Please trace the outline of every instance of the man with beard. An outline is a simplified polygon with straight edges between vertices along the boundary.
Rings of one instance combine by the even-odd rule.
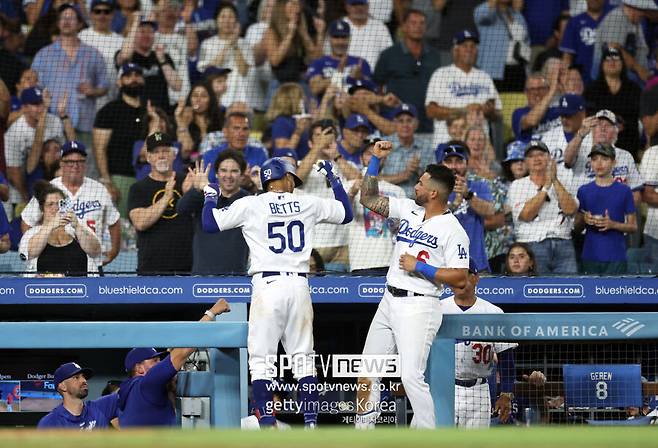
[[[144,127],[143,118],[146,114],[146,110],[140,98],[144,90],[144,80],[142,68],[138,65],[129,63],[123,65],[119,73],[118,85],[120,89],[120,97],[104,106],[97,114],[93,131],[93,145],[100,176],[99,180],[108,187],[113,196],[119,196],[118,209],[123,218],[127,216],[127,195],[131,185],[135,182],[135,173],[132,163],[132,149],[134,141],[141,140]]]
[[[54,386],[63,399],[63,403],[58,406],[40,420],[38,424],[38,429],[65,428],[74,428],[85,431],[108,428],[111,420],[117,416],[118,398],[117,394],[106,395],[96,400],[84,402],[89,392],[87,380],[93,376],[93,371],[87,368],[83,368],[74,362],[70,362],[61,365],[54,373]]]

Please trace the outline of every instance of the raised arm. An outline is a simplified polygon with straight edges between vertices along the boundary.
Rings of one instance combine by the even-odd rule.
[[[361,189],[360,203],[365,207],[387,218],[389,214],[389,201],[388,197],[383,197],[379,195],[378,181],[377,177],[379,172],[381,161],[386,158],[393,148],[392,143],[388,141],[378,141],[373,148],[373,155],[371,159],[365,175],[362,182]]]

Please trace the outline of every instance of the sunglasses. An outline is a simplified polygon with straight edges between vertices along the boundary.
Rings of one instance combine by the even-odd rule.
[[[103,8],[101,9],[93,9],[92,12],[94,14],[101,15],[110,15],[112,12],[112,10]]]

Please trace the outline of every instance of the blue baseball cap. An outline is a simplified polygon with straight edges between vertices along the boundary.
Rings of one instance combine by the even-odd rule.
[[[558,110],[559,115],[564,116],[571,116],[581,111],[585,111],[585,103],[584,99],[580,95],[570,94],[566,94],[561,97],[559,101]]]
[[[284,178],[286,174],[290,174],[294,177],[295,186],[300,186],[303,182],[295,173],[295,169],[287,160],[277,157],[273,157],[273,158],[266,160],[261,167],[260,175],[261,183],[264,189],[266,188],[267,182]]]
[[[522,141],[516,140],[511,142],[507,145],[506,150],[507,155],[503,162],[503,163],[508,162],[521,160],[525,160],[525,150],[526,144]]]
[[[467,29],[461,31],[454,35],[452,41],[453,45],[458,45],[463,43],[468,40],[472,40],[477,44],[479,44],[479,37],[478,33]]]
[[[351,94],[355,93],[358,89],[365,89],[374,92],[376,88],[374,82],[367,78],[356,79],[351,77],[347,77],[346,80],[347,85],[349,86],[348,93]]]
[[[124,365],[126,372],[130,372],[131,369],[137,364],[149,359],[160,357],[168,352],[158,352],[153,348],[132,348],[128,353],[125,358]]]
[[[91,2],[90,9],[92,9],[96,7],[96,6],[103,5],[110,7],[111,9],[115,9],[115,5],[114,0],[94,0]]]
[[[368,133],[372,131],[371,125],[369,121],[365,115],[359,114],[351,114],[347,119],[345,123],[344,128],[348,129],[353,130],[359,127],[365,127],[368,129]]]
[[[443,153],[440,162],[442,162],[449,157],[456,156],[461,158],[464,160],[468,160],[469,156],[469,152],[468,148],[464,145],[460,143],[451,143],[446,145],[443,149]]]
[[[140,26],[144,25],[148,25],[152,27],[154,32],[158,30],[158,24],[156,21],[145,19],[142,20],[140,20],[139,25]]]
[[[351,5],[357,5],[364,4],[368,4],[368,0],[346,0],[346,4]]]
[[[221,76],[226,75],[232,72],[232,69],[223,67],[215,66],[209,66],[204,70],[203,75],[204,77],[215,76]]]
[[[81,142],[73,140],[74,141],[67,141],[61,148],[61,157],[65,156],[72,153],[78,153],[87,158],[87,154],[85,145]]]
[[[419,117],[418,116],[417,108],[412,104],[406,103],[402,103],[399,107],[395,109],[393,113],[393,117],[396,117],[402,114],[406,114],[410,115],[415,118]]]
[[[70,362],[61,365],[57,368],[54,374],[54,385],[56,390],[59,384],[64,381],[80,373],[82,373],[86,379],[91,378],[94,374],[94,370],[87,368],[83,368],[75,362]]]
[[[27,104],[38,105],[43,103],[43,90],[38,87],[32,87],[23,90],[20,96],[20,100],[22,104]]]
[[[141,74],[139,75],[143,75],[143,70],[141,66],[137,64],[133,63],[126,63],[121,66],[121,67],[119,71],[119,77],[122,77],[131,73],[135,72]]]
[[[343,38],[350,37],[351,33],[351,29],[349,24],[345,21],[340,19],[332,22],[329,26],[328,34],[332,37],[339,38]]]
[[[479,273],[476,262],[475,261],[472,257],[469,257],[469,266],[468,270],[470,274],[472,274],[476,275]]]
[[[289,148],[277,148],[273,150],[272,157],[290,157],[294,159],[296,161],[300,160],[299,159],[297,152],[293,149]]]

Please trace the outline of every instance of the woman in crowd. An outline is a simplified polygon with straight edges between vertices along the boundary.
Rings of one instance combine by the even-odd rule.
[[[268,122],[271,122],[273,145],[273,149],[282,148],[288,148],[295,149],[301,160],[308,152],[309,129],[312,116],[308,114],[305,105],[307,100],[303,90],[298,83],[285,83],[278,88],[273,97],[269,108],[265,117]]]
[[[45,141],[37,164],[32,166],[29,158],[26,167],[26,180],[29,192],[33,196],[35,183],[40,180],[50,181],[60,175],[61,145],[58,140],[53,138]]]
[[[257,112],[264,112],[266,109],[266,98],[269,84],[272,78],[272,71],[267,56],[267,42],[264,37],[270,23],[275,0],[262,0],[258,8],[258,22],[254,23],[248,27],[245,37],[245,40],[251,48],[254,60],[254,65],[252,69],[255,73],[255,83],[252,89],[248,90],[247,94],[248,96],[247,101]]]
[[[192,87],[184,105],[180,101],[176,109],[175,115],[177,130],[177,137],[182,145],[182,158],[187,161],[192,154],[198,151],[200,143],[202,142],[208,133],[215,132],[221,130],[223,125],[223,116],[219,108],[214,91],[206,82],[199,82]]]
[[[94,259],[101,255],[101,244],[94,232],[86,225],[81,223],[71,208],[66,205],[66,196],[62,191],[46,182],[42,182],[35,186],[38,203],[43,216],[40,224],[28,230],[22,237],[19,248],[20,257],[26,261],[26,271],[42,274],[58,274],[68,276],[86,276],[88,272],[97,272],[97,264]]]
[[[536,266],[535,255],[527,244],[518,242],[516,242],[511,245],[506,257],[504,274],[510,276],[536,276]]]
[[[492,146],[487,135],[481,127],[471,127],[465,132],[464,140],[469,150],[470,154],[468,161],[468,169],[475,174],[486,179],[493,179],[500,174],[500,166],[496,160]]]

